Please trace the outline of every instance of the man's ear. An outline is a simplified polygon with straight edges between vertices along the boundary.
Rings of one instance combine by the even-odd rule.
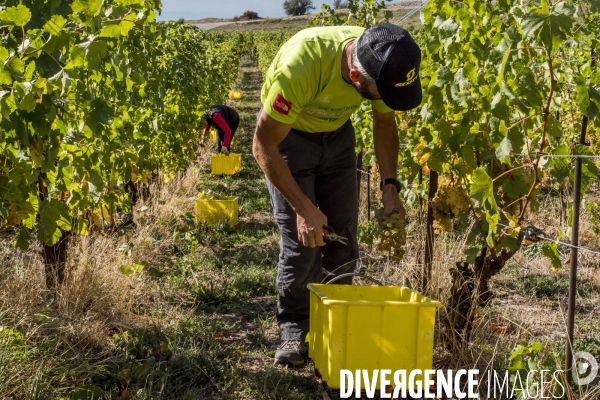
[[[359,82],[360,80],[361,75],[357,68],[351,68],[349,73],[351,81],[354,82]]]

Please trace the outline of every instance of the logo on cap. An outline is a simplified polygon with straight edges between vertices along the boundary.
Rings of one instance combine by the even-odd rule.
[[[403,87],[411,84],[416,80],[417,76],[415,68],[413,68],[407,73],[406,77],[407,81],[405,82],[401,82],[396,84],[395,87]]]

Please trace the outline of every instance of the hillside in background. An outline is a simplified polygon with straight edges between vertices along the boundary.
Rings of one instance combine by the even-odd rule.
[[[204,30],[211,29],[222,31],[237,31],[270,30],[302,29],[307,27],[309,23],[314,17],[316,13],[299,16],[275,18],[262,18],[255,20],[245,20],[235,21],[234,18],[229,19],[217,18],[206,18],[199,20],[186,20],[186,23],[192,24]],[[415,8],[423,4],[419,1],[411,1],[409,2],[399,2],[388,4],[386,10],[392,11],[393,15],[390,21],[395,22]],[[409,30],[421,27],[420,13],[416,13],[401,24]],[[348,15],[348,9],[340,9],[336,11],[341,15]]]

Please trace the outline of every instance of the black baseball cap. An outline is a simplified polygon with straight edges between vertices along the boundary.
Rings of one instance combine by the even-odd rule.
[[[395,110],[407,111],[418,107],[422,99],[422,92],[419,71],[421,59],[421,52],[419,47],[407,31],[401,27],[388,23],[381,23],[365,30],[356,41],[358,58],[361,64],[371,77],[375,79],[377,88],[384,103],[389,107]]]

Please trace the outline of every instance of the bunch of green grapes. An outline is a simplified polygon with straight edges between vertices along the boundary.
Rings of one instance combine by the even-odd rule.
[[[405,222],[401,215],[396,213],[393,214],[388,217],[383,217],[383,208],[375,209],[375,216],[378,222],[377,230],[379,235],[378,242],[378,249],[384,251],[391,251],[393,257],[396,261],[400,261],[403,257],[405,252],[406,237]]]
[[[469,210],[470,200],[463,188],[459,186],[453,186],[448,182],[443,181],[432,201],[432,205],[435,221],[433,226],[437,229],[442,229],[448,232],[452,230],[452,218],[456,217],[461,212],[465,212]]]

